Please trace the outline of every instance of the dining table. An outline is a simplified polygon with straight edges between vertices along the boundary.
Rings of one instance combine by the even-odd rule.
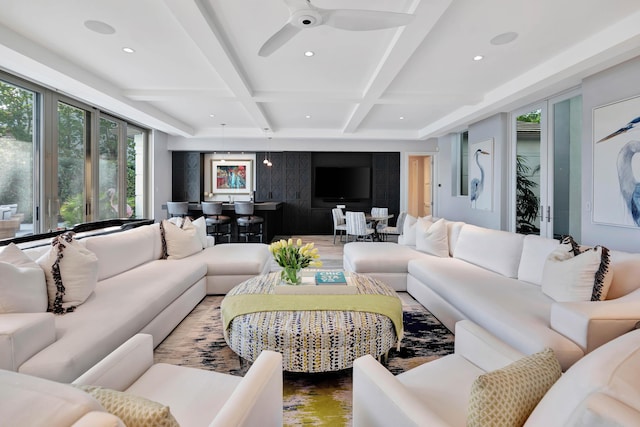
[[[373,241],[381,241],[380,234],[377,227],[380,222],[393,218],[394,216],[393,214],[381,215],[376,215],[374,216],[369,213],[365,213],[365,220],[371,223],[371,227],[374,231],[373,236]]]

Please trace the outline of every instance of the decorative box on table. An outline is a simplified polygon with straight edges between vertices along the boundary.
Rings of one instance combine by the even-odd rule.
[[[349,274],[341,271],[306,271],[302,270],[302,284],[298,285],[276,285],[275,290],[275,294],[334,294],[338,295],[347,294],[357,294],[357,288],[354,283],[350,280]]]

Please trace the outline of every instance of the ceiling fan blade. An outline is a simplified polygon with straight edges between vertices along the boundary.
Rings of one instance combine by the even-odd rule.
[[[301,29],[293,25],[288,21],[281,29],[274,34],[263,44],[258,53],[259,56],[266,57],[270,55],[282,46],[297,34]]]
[[[309,9],[310,7],[309,3],[305,0],[284,0],[284,2],[287,6],[291,12],[292,12],[303,9]]]
[[[338,9],[333,10],[329,9],[319,9],[323,16],[323,23],[336,28],[353,31],[362,31],[382,29],[397,27],[406,25],[413,19],[414,15],[408,14],[382,11],[364,10]]]

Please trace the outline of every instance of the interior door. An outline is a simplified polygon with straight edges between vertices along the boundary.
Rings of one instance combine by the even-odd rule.
[[[409,177],[408,188],[408,214],[417,217],[421,217],[432,214],[432,189],[431,185],[432,177],[432,157],[428,155],[411,155],[409,158],[409,167],[408,173]]]
[[[574,93],[570,93],[515,111],[512,115],[512,139],[514,143],[514,172],[513,183],[514,197],[512,229],[521,234],[538,234],[549,238],[570,234],[576,238],[580,239],[581,173],[581,95]]]

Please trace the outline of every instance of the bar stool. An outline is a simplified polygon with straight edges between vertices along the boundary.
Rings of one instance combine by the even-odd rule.
[[[238,228],[238,236],[245,236],[246,241],[248,242],[250,236],[259,236],[261,243],[263,238],[263,227],[264,219],[261,217],[253,215],[254,211],[254,203],[251,201],[235,201],[234,207],[237,218],[236,220]],[[255,230],[257,225],[258,231]]]
[[[187,216],[188,212],[188,202],[177,202],[167,201],[167,208],[169,217],[183,217]]]
[[[217,237],[226,236],[229,244],[231,239],[231,218],[228,216],[222,215],[223,202],[202,202],[201,204],[204,218],[205,217],[207,228],[208,230],[211,226],[212,232],[207,234]],[[221,227],[226,226],[224,231]]]

